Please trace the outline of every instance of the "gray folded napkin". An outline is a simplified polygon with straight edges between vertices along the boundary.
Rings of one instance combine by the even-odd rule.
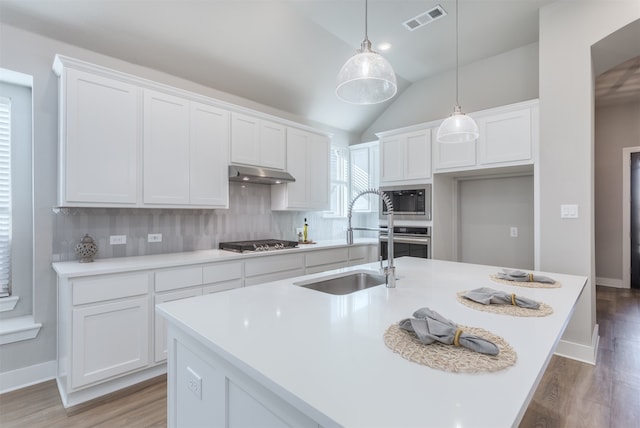
[[[557,281],[549,277],[544,276],[526,272],[519,270],[503,269],[503,271],[496,274],[498,278],[511,281],[524,282],[531,282],[548,283],[553,284]]]
[[[425,344],[430,344],[436,341],[450,345],[461,346],[476,352],[492,355],[497,355],[499,351],[498,347],[492,342],[477,336],[465,333],[453,322],[443,317],[436,312],[428,308],[422,308],[413,313],[414,318],[408,318],[398,322],[401,329],[415,333],[419,340]]]
[[[486,305],[495,304],[512,305],[524,308],[533,309],[539,309],[540,305],[538,302],[528,298],[484,287],[469,291],[463,297],[481,304]]]

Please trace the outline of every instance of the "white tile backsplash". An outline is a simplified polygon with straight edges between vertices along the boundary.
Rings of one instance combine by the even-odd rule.
[[[219,242],[268,238],[296,240],[295,227],[302,227],[306,217],[309,225],[309,238],[316,240],[346,239],[347,218],[325,218],[321,212],[289,212],[271,211],[270,190],[269,185],[230,183],[230,208],[226,210],[146,209],[120,208],[70,208],[53,215],[53,261],[76,260],[74,248],[86,232],[92,236],[98,246],[97,258],[123,257],[210,249],[218,247]],[[377,214],[355,213],[353,221],[359,226],[367,225],[372,227],[377,225]],[[109,245],[109,235],[127,235],[127,245]],[[147,243],[148,233],[162,233],[162,243]],[[365,236],[375,237],[373,233],[364,232]]]

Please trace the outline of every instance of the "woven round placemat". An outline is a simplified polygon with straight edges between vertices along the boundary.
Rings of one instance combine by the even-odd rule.
[[[554,283],[529,282],[512,281],[499,278],[495,275],[490,275],[490,279],[501,284],[517,286],[532,288],[559,288],[563,285],[557,281]]]
[[[513,349],[503,338],[483,329],[458,325],[464,332],[482,337],[493,342],[499,349],[499,354],[495,356],[475,352],[463,347],[458,347],[437,342],[427,345],[420,342],[415,334],[401,329],[397,323],[390,326],[384,333],[384,340],[387,347],[407,360],[436,369],[449,372],[464,373],[495,372],[514,365],[517,359],[517,354]]]
[[[523,317],[542,317],[547,316],[553,313],[552,307],[542,302],[538,302],[541,306],[537,309],[530,309],[517,306],[500,304],[495,304],[485,305],[463,297],[469,291],[465,291],[457,293],[457,300],[462,304],[473,309],[486,312],[504,315]]]

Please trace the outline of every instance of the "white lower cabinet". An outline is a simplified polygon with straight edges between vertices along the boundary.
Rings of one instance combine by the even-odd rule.
[[[212,352],[205,349],[183,333],[179,333],[172,329],[170,333],[172,346],[169,363],[175,368],[175,376],[170,371],[168,382],[168,412],[167,427],[225,427],[230,428],[253,427],[288,428],[319,428],[319,424],[305,415],[278,396]]]
[[[71,283],[69,293],[64,293],[65,299],[58,299],[63,317],[59,322],[59,335],[63,336],[62,344],[59,348],[59,368],[61,373],[68,374],[66,387],[71,390],[123,375],[148,365],[150,337],[149,278],[148,274],[138,272],[133,274],[121,275],[103,275],[78,279]]]
[[[346,267],[348,266],[349,256],[349,248],[341,248],[320,250],[307,253],[305,260],[305,274],[309,274]]]
[[[149,310],[148,297],[143,297],[119,302],[96,305],[73,310],[73,343],[83,344],[73,348],[71,386],[76,388],[126,373],[145,366],[149,363],[148,347],[149,343]]]
[[[261,257],[250,259],[245,262],[245,286],[255,285],[267,282],[300,276],[304,274],[304,256],[301,252],[294,254],[275,255],[266,257]]]
[[[92,275],[85,270],[78,276],[58,276],[58,386],[65,407],[79,404],[163,373],[167,352],[167,328],[163,318],[155,314],[154,305],[166,302],[303,275],[307,273],[324,271],[357,263],[372,261],[370,255],[378,246],[371,244],[346,247],[263,255],[240,260],[174,266],[161,269],[142,269],[132,272]],[[239,388],[233,394],[240,402],[244,399]],[[236,415],[231,420],[244,422],[243,415]],[[250,408],[249,401],[240,408]]]

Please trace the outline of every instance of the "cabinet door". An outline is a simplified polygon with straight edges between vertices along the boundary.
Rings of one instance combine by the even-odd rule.
[[[380,154],[381,160],[380,175],[380,182],[386,182],[401,181],[404,176],[405,150],[404,137],[400,136],[394,136],[392,137],[385,137],[380,142]]]
[[[66,93],[61,93],[61,117],[65,124],[61,127],[60,204],[89,202],[94,203],[135,204],[137,200],[138,140],[140,119],[138,104],[139,91],[137,87],[115,80],[71,69],[65,69],[66,76],[61,88]]]
[[[405,158],[404,179],[408,180],[421,179],[426,179],[431,177],[431,136],[429,130],[426,130],[408,134],[407,133],[405,143]]]
[[[72,388],[76,388],[123,374],[147,366],[149,362],[149,303],[148,296],[111,303],[94,305],[73,309],[72,322],[72,343],[71,384]]]
[[[154,334],[154,360],[156,363],[166,360],[167,356],[167,330],[165,318],[156,313],[155,315]],[[159,304],[191,297],[202,296],[202,288],[194,288],[196,289],[182,290],[180,291],[156,295],[154,299],[154,307]]]
[[[259,163],[263,166],[276,169],[285,169],[286,143],[286,130],[284,126],[272,122],[264,121],[260,121],[260,135],[259,140],[260,150]]]
[[[254,165],[259,165],[260,147],[259,148],[260,123],[259,119],[249,116],[236,113],[233,113],[231,117],[231,162],[234,163]]]
[[[465,143],[440,143],[434,136],[433,143],[433,164],[435,170],[441,170],[469,166],[474,166],[476,163],[476,141]],[[437,132],[437,127],[432,132]]]
[[[330,209],[329,194],[329,176],[330,174],[329,167],[330,145],[329,138],[322,136],[314,136],[309,142],[310,146],[308,152],[307,167],[308,195],[308,208],[316,210],[326,210]]]
[[[478,142],[478,164],[485,164],[518,161],[530,159],[532,158],[531,108],[494,115],[477,119],[480,132],[480,136]]]
[[[307,160],[309,159],[310,141],[312,137],[309,133],[291,128],[287,129],[287,170],[297,181],[285,184],[284,187],[275,189],[276,190],[282,190],[286,192],[286,200],[287,208],[306,208],[308,203],[307,195],[308,189],[308,183],[307,178],[309,171],[307,165]]]
[[[143,140],[144,158],[144,168],[143,199],[145,204],[185,205],[189,203],[189,104],[187,100],[155,91],[146,90],[144,97],[144,136]]]
[[[228,208],[228,194],[229,188],[228,183],[229,113],[224,110],[196,102],[191,102],[190,115],[190,204],[221,208]]]

